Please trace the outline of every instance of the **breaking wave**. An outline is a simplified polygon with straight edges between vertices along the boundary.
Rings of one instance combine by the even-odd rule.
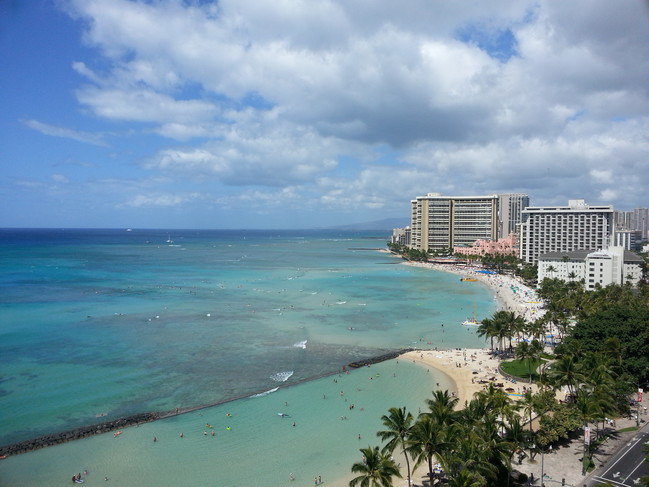
[[[282,371],[284,372],[279,372],[269,377],[273,380],[277,382],[285,382],[292,376],[294,372],[292,371]]]
[[[280,388],[278,387],[277,387],[261,393],[255,394],[249,397],[262,397],[270,394],[278,390]]]

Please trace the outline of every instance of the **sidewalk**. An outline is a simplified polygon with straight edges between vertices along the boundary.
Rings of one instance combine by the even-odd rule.
[[[521,465],[513,465],[514,468],[528,475],[533,474],[535,479],[533,485],[540,486],[541,470],[542,466],[545,474],[545,486],[550,487],[561,484],[564,478],[566,486],[582,487],[586,482],[588,475],[582,476],[583,434],[576,439],[568,442],[556,449],[550,450],[543,455],[543,462],[540,454],[535,455],[534,462],[530,462],[528,456]],[[596,470],[605,464],[617,450],[628,442],[636,435],[637,431],[631,431],[622,433],[616,433],[609,437],[593,454]],[[636,420],[633,412],[631,418],[615,418],[615,428],[607,427],[600,430],[600,434],[624,429],[636,426]],[[649,421],[649,415],[645,411],[644,407],[649,407],[649,399],[643,393],[643,400],[640,406],[640,429]]]

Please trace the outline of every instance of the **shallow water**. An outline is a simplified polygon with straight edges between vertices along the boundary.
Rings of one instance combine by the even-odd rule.
[[[330,483],[349,472],[352,463],[360,458],[359,448],[381,444],[374,434],[383,427],[379,418],[392,406],[405,406],[416,415],[438,381],[443,388],[448,384],[444,376],[434,374],[415,364],[393,360],[343,374],[308,382],[259,397],[253,397],[127,429],[117,437],[109,433],[9,458],[0,465],[3,485],[50,486],[69,484],[71,474],[88,469],[85,485],[158,486],[253,485],[308,485],[317,474]],[[296,481],[291,483],[288,478],[292,472]],[[109,477],[109,485],[102,479]]]
[[[336,372],[352,361],[401,347],[480,347],[485,343],[471,329],[458,325],[477,307],[479,317],[495,310],[492,293],[479,283],[461,283],[455,275],[400,265],[395,257],[366,248],[383,247],[387,238],[340,232],[175,232],[171,231],[0,231],[0,304],[4,322],[0,330],[0,406],[9,413],[0,416],[0,444],[144,411],[180,408],[244,397],[281,387],[269,396],[243,399],[201,412],[215,422],[229,410],[236,410],[231,430],[203,437],[198,412],[131,429],[118,438],[104,435],[0,461],[0,485],[52,485],[87,467],[91,472],[88,482],[101,470],[122,485],[148,484],[155,478],[155,485],[234,485],[254,472],[255,485],[280,485],[292,470],[299,482],[316,474],[328,478],[348,472],[360,447],[356,436],[372,437],[381,414],[400,402],[417,409],[431,389],[417,386],[431,374],[415,365],[390,382],[390,368],[376,381],[363,377],[365,368],[341,379],[362,390],[365,412],[355,408],[349,420],[338,419],[348,404],[338,397],[331,378],[307,380]],[[285,400],[295,409],[296,429],[276,414]],[[178,428],[190,431],[179,445]],[[380,394],[372,397],[370,390],[381,383]],[[239,465],[229,454],[248,458]],[[391,367],[392,361],[371,368]],[[339,451],[338,461],[327,458]]]

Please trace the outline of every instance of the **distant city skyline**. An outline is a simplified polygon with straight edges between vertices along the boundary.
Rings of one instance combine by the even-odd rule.
[[[0,138],[0,227],[221,228],[324,228],[395,218],[409,219],[411,199],[432,192],[452,195],[527,194],[532,206],[559,205],[576,198],[626,211],[649,207],[649,94],[645,88],[649,73],[649,4],[643,1],[618,4],[604,0],[492,2],[412,2],[319,0],[272,3],[249,0],[166,0],[45,0],[36,2],[0,1]]]

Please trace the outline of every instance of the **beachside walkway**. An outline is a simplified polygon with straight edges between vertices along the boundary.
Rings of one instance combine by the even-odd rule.
[[[520,466],[514,466],[520,471],[528,475],[534,474],[535,481],[532,485],[540,486],[541,470],[543,466],[546,487],[561,485],[564,478],[566,486],[582,487],[587,484],[589,479],[598,474],[600,467],[604,466],[619,449],[624,447],[638,434],[638,430],[619,433],[615,431],[628,429],[636,426],[635,416],[615,419],[615,428],[608,427],[600,431],[604,433],[613,433],[594,453],[593,459],[596,466],[596,471],[592,472],[586,476],[582,475],[582,469],[581,460],[583,452],[583,434],[574,440],[567,442],[543,455],[543,464],[542,466],[540,454],[536,456],[533,464],[527,457]],[[645,408],[649,407],[649,401],[644,394],[640,409],[640,426],[644,432],[649,430],[649,416]],[[629,486],[633,484],[630,478]],[[617,483],[621,486],[626,484]]]

